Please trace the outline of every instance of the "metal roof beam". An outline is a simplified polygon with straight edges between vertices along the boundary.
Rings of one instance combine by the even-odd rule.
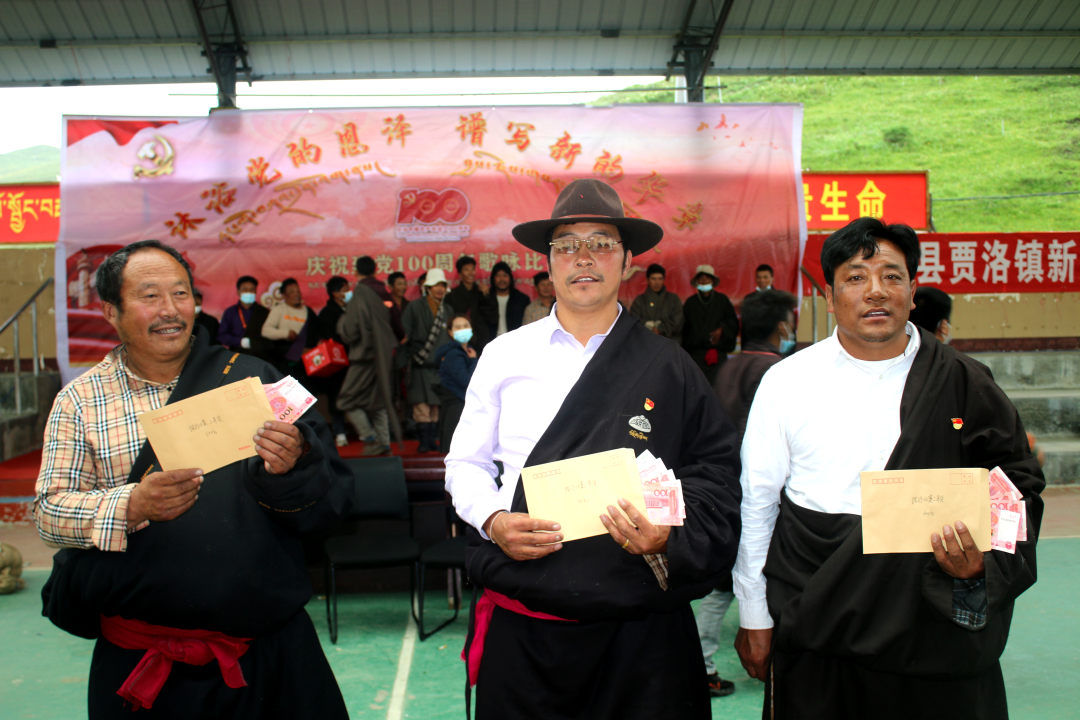
[[[735,0],[725,0],[717,18],[710,37],[707,43],[698,42],[691,42],[691,38],[684,37],[682,42],[675,45],[675,53],[682,52],[683,58],[682,67],[686,78],[687,98],[689,102],[703,102],[705,78],[709,69],[712,65],[712,59],[715,54],[721,35]]]
[[[191,0],[192,7],[199,30],[203,54],[211,65],[208,70],[212,75],[218,90],[219,109],[236,107],[236,84],[238,69],[236,61],[240,61],[240,71],[244,72],[250,86],[251,80],[251,69],[247,52],[231,0]]]
[[[601,37],[600,31],[571,31],[390,33],[349,33],[318,35],[288,35],[249,37],[243,40],[245,46],[292,43],[309,44],[388,41],[399,42],[430,42],[436,40],[499,40],[564,39]],[[1080,29],[1053,31],[942,31],[806,30],[787,31],[777,30],[727,30],[722,34],[729,39],[820,39],[843,38],[950,39],[972,40],[979,39],[1080,39]],[[184,37],[180,38],[140,38],[49,40],[50,49],[72,48],[157,47],[204,45],[202,37]],[[679,33],[654,31],[623,31],[619,35],[620,39],[639,38],[675,38],[680,45]],[[0,48],[44,49],[40,40],[0,40]],[[709,34],[713,28],[688,28],[687,34],[695,31]],[[678,59],[676,51],[673,63]]]

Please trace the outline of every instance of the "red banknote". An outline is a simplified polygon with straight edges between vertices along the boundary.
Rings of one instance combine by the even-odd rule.
[[[262,385],[276,419],[292,424],[315,404],[315,399],[295,378],[289,376],[275,383]]]

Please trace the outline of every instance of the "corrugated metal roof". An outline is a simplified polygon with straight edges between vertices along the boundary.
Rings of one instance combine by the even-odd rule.
[[[710,34],[721,2],[620,0],[279,0],[233,0],[255,80],[468,76],[619,75],[665,74],[686,10],[693,4],[691,31],[701,38]],[[709,74],[1046,74],[1080,72],[1080,3],[1072,0],[734,0]],[[0,16],[0,86],[189,82],[211,81],[190,0],[7,0]],[[55,41],[55,47],[41,48],[42,41]]]

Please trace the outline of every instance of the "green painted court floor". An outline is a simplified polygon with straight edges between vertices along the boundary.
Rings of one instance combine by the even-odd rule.
[[[407,594],[344,595],[339,608],[341,629],[337,646],[327,639],[324,603],[318,599],[308,606],[353,718],[464,718],[464,669],[459,657],[465,634],[465,617],[424,642],[412,642],[416,632],[409,619]],[[1041,540],[1039,547],[1040,581],[1018,600],[1008,647],[1002,659],[1012,718],[1024,720],[1062,720],[1080,717],[1080,613],[1076,599],[1080,596],[1080,538]],[[41,617],[39,592],[47,576],[41,571],[27,571],[28,588],[0,600],[0,718],[84,719],[86,688],[92,643],[63,633]],[[738,620],[734,608],[725,619],[721,649],[717,657],[720,675],[737,683],[735,695],[713,700],[714,717],[733,720],[757,720],[761,713],[762,684],[745,676],[731,646]],[[432,621],[445,609],[445,590],[429,594]]]

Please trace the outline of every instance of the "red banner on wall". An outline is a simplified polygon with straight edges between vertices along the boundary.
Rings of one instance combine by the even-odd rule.
[[[59,236],[60,198],[59,183],[45,183],[43,184],[24,184],[0,185],[0,243],[32,243],[55,242]]]
[[[838,229],[857,217],[871,216],[881,218],[888,223],[904,223],[918,230],[929,228],[928,197],[928,172],[879,172],[875,173],[845,172],[824,173],[816,172],[804,172],[802,176],[807,229]]]
[[[1080,233],[927,233],[919,235],[922,258],[916,279],[919,285],[933,286],[951,294],[966,293],[1039,293],[1080,292],[1080,277],[1076,272],[1076,261],[1080,243]],[[819,257],[826,234],[812,234],[808,236],[803,265],[821,285],[825,285]],[[811,288],[806,285],[803,294],[810,294]]]
[[[667,268],[667,288],[684,297],[690,294],[694,267],[702,263],[715,266],[721,291],[738,299],[754,288],[754,267],[764,262],[775,268],[775,286],[796,292],[799,285],[798,261],[803,237],[798,177],[802,107],[791,105],[690,105],[424,108],[251,111],[224,111],[200,118],[66,118],[62,185],[66,218],[56,254],[58,360],[62,369],[95,364],[117,342],[114,332],[102,318],[93,271],[110,252],[137,239],[158,238],[177,248],[189,260],[207,312],[215,315],[236,301],[235,279],[244,274],[259,278],[259,302],[269,306],[281,300],[276,289],[287,276],[299,280],[306,300],[316,310],[326,302],[325,283],[336,274],[353,281],[357,256],[371,255],[380,281],[396,270],[405,273],[414,294],[420,273],[440,267],[456,285],[455,261],[463,255],[476,257],[482,283],[496,262],[506,262],[528,295],[533,274],[546,269],[546,257],[518,245],[510,233],[519,222],[549,217],[558,192],[575,178],[602,178],[619,193],[626,216],[649,218],[665,229],[662,243],[631,262],[619,296],[627,305],[645,289],[647,266],[659,262]]]

